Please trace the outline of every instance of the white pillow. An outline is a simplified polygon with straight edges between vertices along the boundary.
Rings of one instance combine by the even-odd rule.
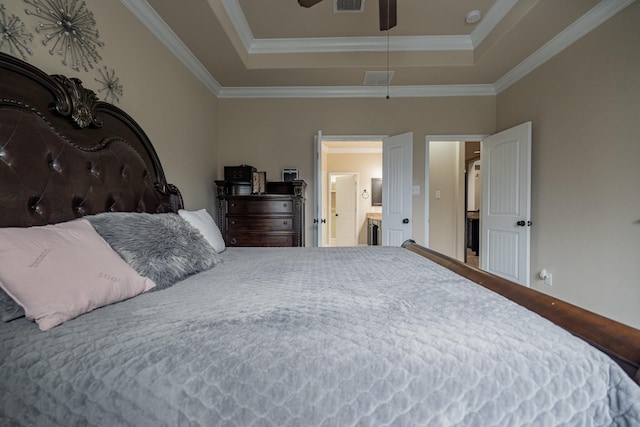
[[[23,228],[0,228],[0,285],[24,310],[27,317],[36,321],[41,330],[45,331],[53,327],[99,307],[130,298],[156,286],[152,280],[141,276],[120,257],[93,228],[87,220],[77,220],[61,224]]]
[[[224,240],[216,223],[207,211],[203,209],[196,211],[189,211],[181,209],[178,214],[201,233],[205,239],[214,249],[218,253],[223,252],[226,248]]]

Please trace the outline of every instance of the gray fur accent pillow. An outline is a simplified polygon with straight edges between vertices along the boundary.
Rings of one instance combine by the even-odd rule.
[[[85,217],[113,249],[140,274],[153,280],[157,285],[154,290],[166,288],[188,276],[214,267],[220,260],[216,252],[204,238],[202,234],[177,214],[169,213],[156,214],[138,213],[110,212]]]
[[[21,306],[18,305],[4,290],[0,289],[0,320],[4,322],[8,322],[15,319],[25,316],[25,313]]]

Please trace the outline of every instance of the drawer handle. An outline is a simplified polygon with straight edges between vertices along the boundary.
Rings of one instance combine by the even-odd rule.
[[[283,207],[287,207],[287,203],[283,203]]]
[[[233,219],[231,222],[232,225],[235,225],[236,223],[235,219],[234,221]]]
[[[288,221],[284,220],[286,221],[283,221],[283,224],[286,225],[288,224]]]
[[[235,203],[231,203],[231,207],[235,207],[237,205]]]
[[[235,245],[237,242],[236,238],[232,238],[230,242],[232,245]]]

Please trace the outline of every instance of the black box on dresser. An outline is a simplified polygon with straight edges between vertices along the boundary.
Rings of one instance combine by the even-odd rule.
[[[216,180],[218,200],[218,216],[223,237],[227,246],[295,246],[300,247],[305,245],[304,232],[305,191],[307,185],[303,180],[287,181],[272,181],[266,183],[266,192],[262,194],[234,194],[234,182]]]
[[[253,176],[253,172],[258,171],[255,167],[247,165],[241,165],[237,166],[224,166],[224,177],[225,181],[229,182],[240,183],[251,183]]]

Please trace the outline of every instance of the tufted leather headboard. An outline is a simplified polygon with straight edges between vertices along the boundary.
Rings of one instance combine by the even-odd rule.
[[[162,167],[153,146],[140,126],[126,113],[113,105],[99,101],[95,93],[82,87],[81,81],[58,75],[50,76],[25,62],[0,52],[0,227],[41,225],[62,222],[89,214],[111,211],[126,211],[155,213],[176,211],[184,206],[179,190],[173,185],[167,184]]]

